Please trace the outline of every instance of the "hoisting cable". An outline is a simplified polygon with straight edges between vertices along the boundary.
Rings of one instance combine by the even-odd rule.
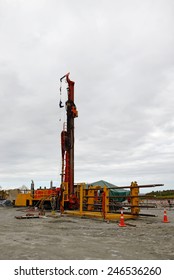
[[[59,107],[60,109],[64,107],[63,103],[61,99],[62,93],[62,80],[60,80],[60,96]],[[60,112],[60,116],[59,121],[61,121],[61,110]]]
[[[63,86],[62,84],[62,80],[67,76],[65,76],[60,79],[60,85],[59,92],[60,96],[59,103],[59,108],[60,108],[59,110],[60,114],[59,121],[62,122],[63,120],[63,131],[61,133],[61,149],[65,150],[65,141],[62,142],[62,134],[64,130],[66,130],[65,124],[66,110],[63,110],[63,113],[61,109],[65,107],[63,104],[65,104],[64,101],[64,91],[62,87]],[[65,175],[62,174],[64,174],[64,170],[65,166],[64,162],[65,160],[65,154],[62,158],[62,151],[61,154],[61,161],[60,166],[62,166],[61,172],[60,173],[61,177]],[[63,103],[62,101],[63,99]],[[62,182],[62,179],[61,180]]]
[[[61,99],[62,91],[62,80],[60,80],[60,98],[59,107],[61,108],[65,107],[64,106]]]
[[[62,80],[60,80],[59,95],[58,99],[59,97],[58,109],[59,107],[58,113],[59,111],[59,117],[58,115],[59,119],[59,122],[63,123],[62,122],[62,110],[60,110],[64,107],[62,101],[62,97],[61,99],[62,95]],[[61,148],[60,151],[60,162],[58,166],[59,174],[62,173],[62,169],[60,172],[60,166],[62,166],[62,157]],[[63,129],[59,126],[61,126],[61,124],[57,127],[59,127],[59,135],[61,135],[61,131]]]

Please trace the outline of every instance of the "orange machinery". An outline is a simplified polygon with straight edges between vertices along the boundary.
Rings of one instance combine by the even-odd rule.
[[[78,208],[79,205],[77,197],[75,192],[74,177],[74,119],[78,116],[78,112],[76,108],[76,106],[74,102],[74,86],[75,82],[70,80],[69,77],[69,73],[65,75],[60,79],[60,84],[64,78],[68,84],[67,91],[68,99],[65,103],[65,106],[64,106],[60,100],[59,107],[61,108],[65,107],[66,108],[66,114],[67,118],[66,123],[64,123],[62,132],[61,133],[61,149],[62,159],[61,182],[61,190],[62,204],[63,208],[68,209],[74,209]],[[61,93],[61,85],[60,87],[60,95]]]
[[[15,200],[15,206],[19,207],[22,206],[38,206],[40,209],[41,205],[45,207],[43,208],[51,208],[58,209],[60,205],[59,203],[60,201],[60,188],[52,187],[52,183],[49,189],[45,188],[34,189],[34,183],[32,179],[31,188],[30,190],[24,190],[20,192],[17,196]]]

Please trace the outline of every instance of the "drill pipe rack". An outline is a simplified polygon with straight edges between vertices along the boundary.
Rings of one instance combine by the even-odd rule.
[[[76,216],[83,216],[97,218],[101,218],[105,220],[116,220],[120,219],[120,210],[126,208],[124,214],[124,219],[133,219],[139,216],[155,216],[148,214],[140,214],[140,208],[154,208],[153,205],[141,205],[140,198],[147,197],[144,195],[139,195],[139,188],[145,188],[163,186],[163,184],[139,185],[138,185],[136,181],[132,182],[130,186],[117,187],[109,188],[105,186],[104,187],[98,186],[94,186],[96,187],[91,186],[87,190],[86,183],[78,184],[78,188],[77,195],[79,199],[79,209],[74,211],[65,211],[64,213]],[[129,187],[130,191],[130,194],[123,196],[109,196],[109,189],[124,189]],[[117,199],[119,199],[122,198],[122,202],[118,202]],[[101,189],[102,193],[99,195],[98,193]]]

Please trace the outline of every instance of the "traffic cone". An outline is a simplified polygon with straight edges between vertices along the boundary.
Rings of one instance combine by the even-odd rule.
[[[121,210],[121,213],[119,226],[121,227],[125,227],[127,225],[124,223],[124,219],[123,210]]]
[[[167,212],[164,208],[164,213],[163,222],[165,223],[169,223],[167,215]]]

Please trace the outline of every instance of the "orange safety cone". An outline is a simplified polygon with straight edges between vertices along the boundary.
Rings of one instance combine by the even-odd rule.
[[[164,213],[163,222],[165,223],[169,223],[167,215],[167,212],[164,208]]]
[[[121,227],[125,227],[127,225],[124,223],[124,219],[123,210],[121,210],[121,213],[119,226]]]

